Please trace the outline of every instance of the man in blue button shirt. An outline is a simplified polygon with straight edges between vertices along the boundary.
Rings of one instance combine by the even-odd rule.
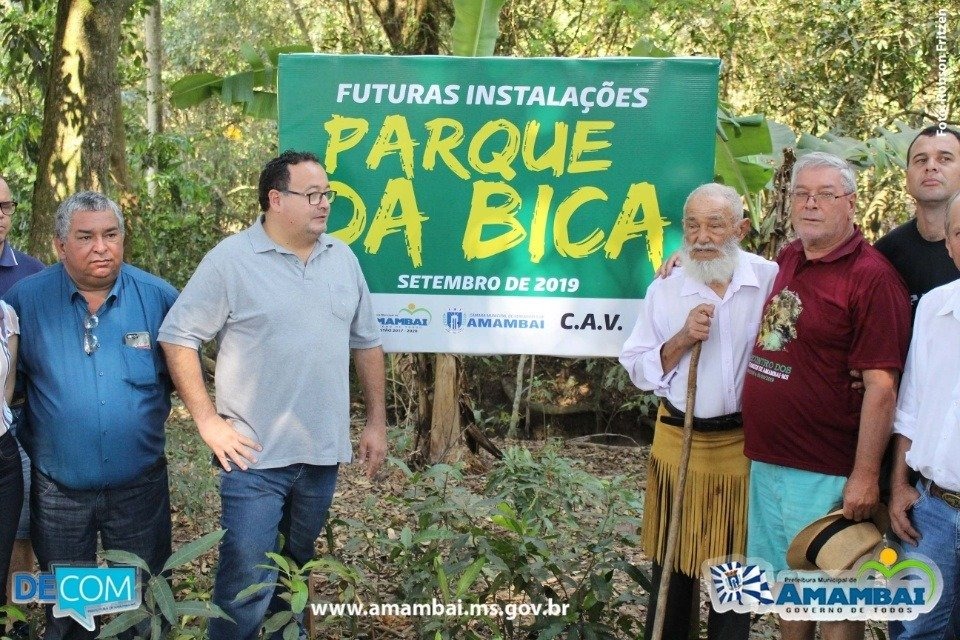
[[[5,298],[21,318],[20,370],[27,393],[27,425],[19,435],[33,462],[31,498],[31,535],[39,562],[45,571],[55,564],[95,562],[98,532],[104,548],[129,551],[143,558],[157,574],[171,551],[171,525],[164,445],[164,423],[169,413],[171,384],[156,338],[161,322],[177,296],[176,290],[164,280],[123,263],[124,223],[118,204],[98,193],[82,191],[67,198],[56,211],[54,243],[61,262],[14,285]],[[68,618],[55,618],[48,606],[45,640],[91,639],[96,636]]]

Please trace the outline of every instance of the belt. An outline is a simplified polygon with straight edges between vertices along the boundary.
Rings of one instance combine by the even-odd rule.
[[[693,418],[693,430],[701,432],[714,432],[738,429],[742,427],[742,414],[739,412],[710,418]],[[660,418],[663,423],[673,426],[684,427],[685,413],[680,411],[665,398],[661,398],[662,403],[669,415],[665,415]]]
[[[932,496],[940,499],[953,508],[960,510],[960,492],[950,491],[939,486],[931,480],[925,477],[921,476],[922,480],[928,485],[928,491]]]

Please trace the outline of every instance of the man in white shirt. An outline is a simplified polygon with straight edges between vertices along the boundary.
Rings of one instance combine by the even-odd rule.
[[[699,593],[699,571],[704,561],[745,552],[749,461],[743,456],[743,430],[739,411],[746,367],[758,330],[762,309],[777,273],[776,264],[740,250],[739,243],[749,228],[739,196],[731,187],[707,183],[692,192],[684,205],[682,263],[669,277],[655,280],[648,288],[636,326],[624,346],[619,360],[636,386],[662,398],[651,451],[643,525],[644,550],[654,561],[653,584],[658,584],[663,566],[673,487],[677,478],[690,355],[696,342],[703,342],[694,422],[694,435],[677,549],[666,610],[664,638],[689,638],[692,598]],[[749,614],[709,612],[707,637],[711,640],[745,640],[749,634]],[[654,595],[648,607],[646,631],[648,639],[657,605]]]
[[[893,531],[917,552],[933,560],[942,573],[943,593],[932,611],[911,621],[890,622],[890,635],[893,640],[954,637],[953,633],[947,633],[952,609],[960,594],[960,554],[956,545],[960,528],[960,424],[960,279],[929,291],[921,299],[917,308],[911,344],[901,387],[894,428],[896,444],[889,511]],[[946,217],[946,246],[952,260],[960,269],[960,197],[960,193],[952,198]],[[908,467],[921,474],[919,482],[912,486],[908,479]]]

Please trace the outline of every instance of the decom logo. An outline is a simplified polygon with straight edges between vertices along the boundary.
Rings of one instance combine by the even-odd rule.
[[[902,560],[895,548],[885,547],[878,554],[865,556],[855,563],[853,569],[835,572],[786,570],[779,573],[776,582],[769,584],[772,566],[762,559],[721,559],[704,563],[702,572],[709,589],[712,605],[717,612],[760,613],[774,612],[785,619],[800,620],[911,620],[931,610],[942,594],[942,578],[939,568],[928,558],[917,556]]]
[[[11,601],[16,604],[35,602],[53,605],[52,612],[54,617],[70,617],[89,631],[95,630],[95,616],[135,609],[141,605],[141,594],[136,567],[128,566],[98,567],[94,566],[54,566],[53,571],[37,574],[17,572],[13,576],[13,590]]]

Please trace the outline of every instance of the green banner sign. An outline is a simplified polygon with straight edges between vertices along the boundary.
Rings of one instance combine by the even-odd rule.
[[[713,179],[718,59],[543,59],[297,55],[281,56],[279,84],[280,147],[314,151],[323,162],[337,195],[328,229],[355,248],[382,316],[423,308],[431,317],[423,324],[390,325],[381,318],[389,349],[415,351],[557,353],[551,329],[581,333],[584,338],[556,340],[561,355],[613,355],[630,330],[637,305],[662,258],[679,246],[682,202],[694,187]],[[483,313],[502,315],[500,326],[483,326],[493,341],[470,334]],[[602,328],[581,327],[588,312]],[[556,306],[556,318],[545,311]]]

